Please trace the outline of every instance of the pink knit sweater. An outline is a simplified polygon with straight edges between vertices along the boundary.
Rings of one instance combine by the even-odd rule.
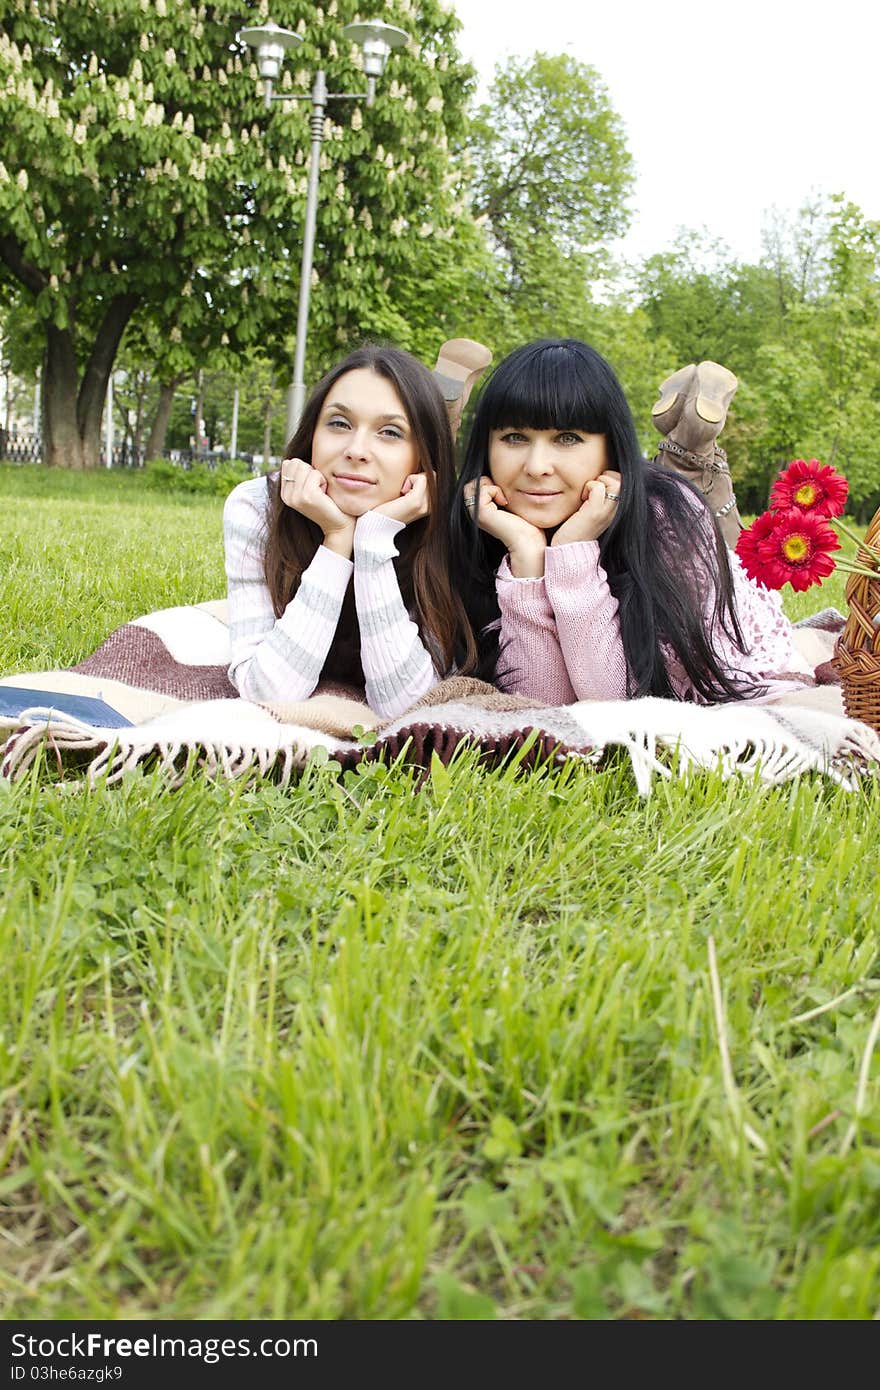
[[[506,557],[497,571],[496,586],[501,618],[502,666],[510,669],[500,680],[504,688],[557,705],[583,700],[626,699],[626,666],[618,618],[618,607],[599,559],[599,541],[588,541],[547,548],[542,578],[513,578]],[[768,688],[758,699],[764,702],[813,682],[812,669],[795,648],[791,625],[783,612],[779,593],[760,588],[746,576],[736,554],[730,554],[736,610],[748,651],[742,655],[721,629],[715,628],[715,650],[728,672],[753,677]],[[677,698],[698,700],[684,669],[672,652],[666,652],[667,670]],[[712,599],[707,594],[706,615],[711,619]]]

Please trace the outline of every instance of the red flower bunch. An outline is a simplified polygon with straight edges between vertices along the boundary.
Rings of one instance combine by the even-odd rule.
[[[835,563],[832,552],[840,548],[840,541],[826,519],[795,507],[782,512],[770,513],[773,523],[757,546],[757,565],[750,569],[743,560],[747,572],[768,588],[779,589],[787,582],[799,593],[820,582],[834,571]]]
[[[848,482],[829,465],[821,465],[817,459],[811,459],[808,463],[801,459],[794,459],[778,477],[772,488],[770,496],[770,508],[775,511],[783,511],[793,508],[819,516],[832,517],[842,515],[848,492]]]
[[[759,516],[751,526],[742,532],[737,542],[736,551],[747,574],[767,588],[779,589],[788,582],[795,591],[804,591],[830,575],[837,564],[848,570],[851,562],[836,561],[832,553],[840,548],[840,542],[828,519],[842,514],[848,491],[848,482],[831,467],[821,465],[818,460],[795,459],[780,473],[771,491],[769,509]]]

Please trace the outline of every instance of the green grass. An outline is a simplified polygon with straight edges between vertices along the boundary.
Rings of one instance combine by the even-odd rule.
[[[876,788],[849,793],[809,777],[778,789],[709,775],[637,796],[627,766],[482,772],[467,753],[421,782],[407,767],[370,765],[340,781],[317,765],[293,789],[195,779],[176,793],[141,772],[89,794],[36,773],[0,791],[0,853],[5,887],[0,924],[0,1283],[4,1318],[501,1318],[870,1319],[880,1312],[880,1121],[871,1029],[879,1001]],[[149,609],[223,594],[219,499],[148,495],[136,477],[75,478],[0,469],[0,490],[14,519],[0,542],[4,672],[78,661],[119,623]],[[844,602],[827,583],[802,610]]]

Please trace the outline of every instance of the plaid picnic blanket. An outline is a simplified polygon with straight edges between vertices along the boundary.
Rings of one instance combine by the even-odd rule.
[[[723,776],[755,776],[771,784],[814,772],[850,789],[880,769],[880,736],[863,723],[843,717],[837,687],[821,685],[772,704],[735,703],[706,707],[653,698],[548,707],[466,677],[455,677],[435,687],[402,716],[383,721],[369,709],[358,690],[322,685],[310,699],[289,705],[260,705],[240,698],[227,679],[228,633],[224,600],[155,611],[117,628],[90,656],[74,667],[0,678],[0,775],[11,781],[24,775],[38,757],[60,778],[113,783],[134,767],[157,768],[177,787],[198,768],[218,777],[265,776],[287,785],[312,757],[332,757],[344,770],[368,759],[400,757],[425,768],[437,757],[446,765],[463,743],[477,747],[487,767],[518,755],[523,765],[572,759],[598,765],[614,747],[624,750],[640,793],[647,795],[654,777],[686,776],[696,770],[718,768]],[[815,635],[839,630],[843,616],[828,610],[805,622]]]

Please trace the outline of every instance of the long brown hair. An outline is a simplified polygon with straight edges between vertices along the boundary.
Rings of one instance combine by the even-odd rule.
[[[393,347],[369,345],[354,350],[326,374],[311,393],[297,428],[284,453],[284,459],[297,458],[311,464],[313,434],[328,394],[339,378],[352,371],[365,368],[384,378],[394,387],[408,419],[420,471],[427,473],[430,514],[406,526],[395,538],[399,553],[394,562],[403,601],[416,620],[422,641],[443,673],[472,669],[476,662],[476,646],[463,604],[450,579],[448,528],[455,479],[453,437],[440,387],[429,370],[413,356]],[[311,562],[323,540],[322,528],[281,501],[280,476],[270,476],[264,573],[276,616],[280,617],[298,589],[303,572]],[[349,584],[335,634],[321,677],[362,685],[363,673],[360,657],[360,635],[354,601],[353,584]]]

